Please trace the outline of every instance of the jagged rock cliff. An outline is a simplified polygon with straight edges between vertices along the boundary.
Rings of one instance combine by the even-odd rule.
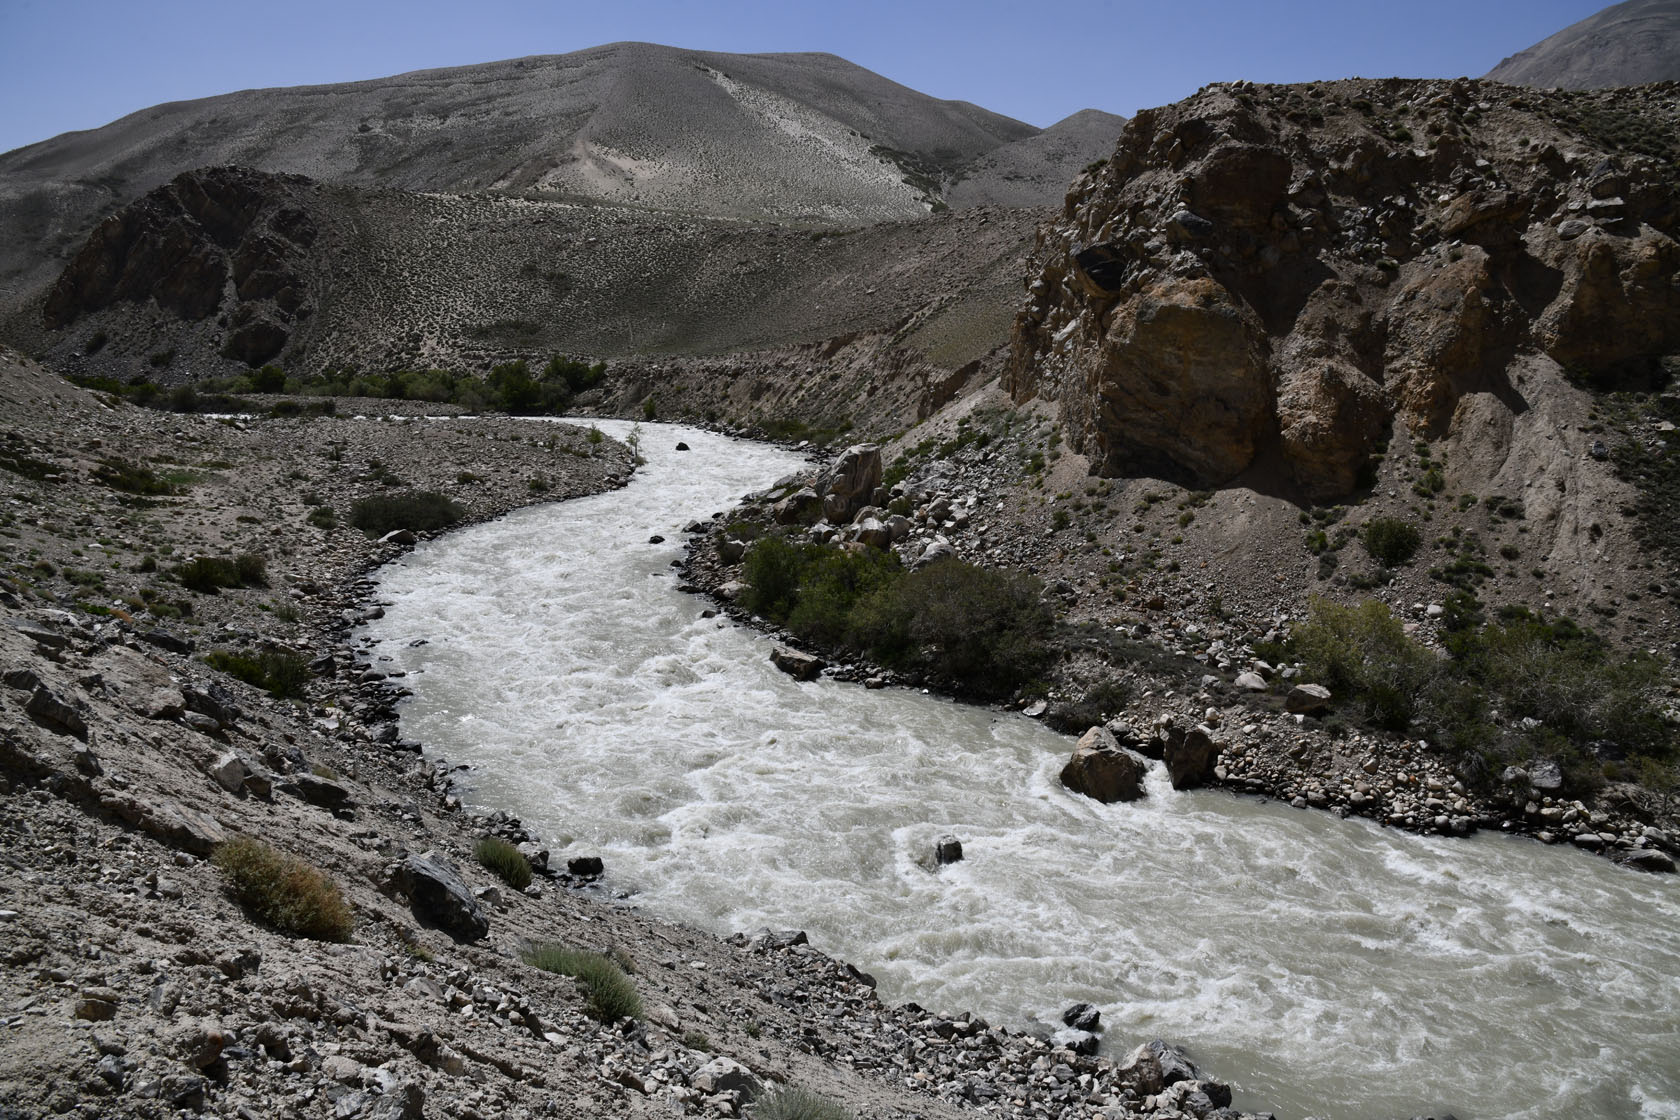
[[[139,305],[145,315],[149,301],[184,324],[201,323],[217,315],[215,337],[223,356],[256,366],[280,354],[297,322],[310,316],[309,251],[320,231],[307,203],[310,180],[223,166],[184,173],[99,224],[47,295],[42,318],[49,329],[66,328],[83,316],[117,304]]]
[[[1671,144],[1647,129],[1673,131],[1680,91],[1673,84],[1605,94],[1538,93],[1476,81],[1349,81],[1299,86],[1216,85],[1181,103],[1134,117],[1106,165],[1075,180],[1060,218],[1039,232],[1037,273],[1015,325],[1006,383],[1015,399],[1056,398],[1074,441],[1100,474],[1156,473],[1200,486],[1223,484],[1252,469],[1315,500],[1349,494],[1398,421],[1418,436],[1445,436],[1465,398],[1488,393],[1513,412],[1525,408],[1517,363],[1539,358],[1539,376],[1611,380],[1642,376],[1680,348],[1680,199]]]

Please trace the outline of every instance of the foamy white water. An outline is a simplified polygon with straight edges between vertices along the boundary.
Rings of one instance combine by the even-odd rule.
[[[386,612],[371,631],[416,694],[402,706],[403,733],[451,760],[473,763],[476,800],[520,815],[556,855],[602,854],[610,879],[648,910],[722,933],[765,926],[806,928],[816,946],[877,975],[883,997],[1020,1025],[1083,999],[1101,1007],[1111,1051],[1157,1036],[1187,1044],[1199,1063],[1237,1088],[1238,1104],[1337,1120],[1453,1111],[1461,1120],[1582,1118],[1680,1120],[1680,879],[1631,873],[1583,853],[1510,838],[1429,839],[1209,791],[1175,793],[1158,770],[1143,802],[1108,807],[1064,792],[1055,777],[1073,743],[1029,720],[906,692],[790,679],[768,664],[769,641],[720,619],[701,620],[704,601],[675,591],[682,524],[707,517],[799,465],[787,451],[667,425],[641,425],[645,464],[625,490],[528,510],[427,543],[381,573]],[[964,841],[965,861],[936,871],[928,866],[934,840],[947,831]],[[620,437],[630,425],[599,422]]]

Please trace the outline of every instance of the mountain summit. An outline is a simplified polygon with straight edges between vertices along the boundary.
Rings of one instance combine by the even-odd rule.
[[[1680,0],[1628,0],[1605,9],[1508,58],[1490,71],[1485,77],[1502,82],[1545,88],[1595,89],[1680,80]]]

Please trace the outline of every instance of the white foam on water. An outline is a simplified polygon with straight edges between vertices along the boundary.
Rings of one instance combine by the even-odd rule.
[[[706,604],[674,589],[682,526],[795,469],[791,453],[688,429],[641,425],[645,465],[623,491],[531,509],[424,544],[380,575],[386,614],[369,628],[416,694],[402,706],[403,732],[453,762],[472,762],[475,799],[520,815],[556,855],[602,854],[610,881],[646,909],[723,933],[762,926],[805,928],[817,946],[877,975],[883,997],[1021,1026],[1083,999],[1102,1008],[1111,1049],[1158,1036],[1188,1044],[1197,1060],[1238,1088],[1238,1104],[1335,1119],[1453,1110],[1462,1120],[1672,1117],[1680,1089],[1680,882],[1629,872],[1582,853],[1499,837],[1425,838],[1213,791],[1175,793],[1157,767],[1140,802],[1107,806],[1067,794],[1056,777],[1073,743],[1030,720],[906,691],[792,680],[769,665],[767,638],[700,613]],[[947,831],[964,841],[965,861],[936,869],[931,847]],[[596,422],[617,437],[631,425]]]

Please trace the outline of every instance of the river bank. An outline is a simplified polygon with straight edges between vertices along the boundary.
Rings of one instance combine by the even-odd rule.
[[[625,451],[515,420],[473,421],[441,428],[343,420],[236,423],[110,408],[26,363],[9,362],[4,381],[9,469],[5,474],[3,667],[0,907],[7,949],[0,975],[0,1104],[10,1115],[405,1117],[735,1115],[755,1085],[796,1084],[844,1103],[859,1117],[1178,1115],[1198,1086],[1145,1052],[1130,1068],[976,1021],[881,1004],[867,978],[788,936],[727,942],[543,875],[526,893],[500,885],[470,857],[479,835],[520,827],[501,814],[463,809],[440,762],[389,741],[375,713],[401,676],[379,682],[342,639],[344,626],[371,613],[360,572],[403,548],[308,526],[309,510],[344,507],[388,481],[469,491],[468,520],[622,482]],[[205,856],[225,837],[260,836],[333,875],[356,916],[352,942],[337,946],[279,935],[242,912]],[[642,1022],[601,1025],[588,1017],[573,982],[521,964],[523,946],[552,939],[618,952],[629,964],[648,1010]],[[489,923],[486,937],[458,942],[401,890],[397,869],[426,851],[452,861]],[[199,657],[213,647],[290,652],[326,673],[303,704],[278,699],[209,667]],[[193,554],[229,556],[262,549],[266,585],[192,594],[157,573]],[[120,457],[181,478],[182,493],[135,505],[95,477],[101,459]]]

